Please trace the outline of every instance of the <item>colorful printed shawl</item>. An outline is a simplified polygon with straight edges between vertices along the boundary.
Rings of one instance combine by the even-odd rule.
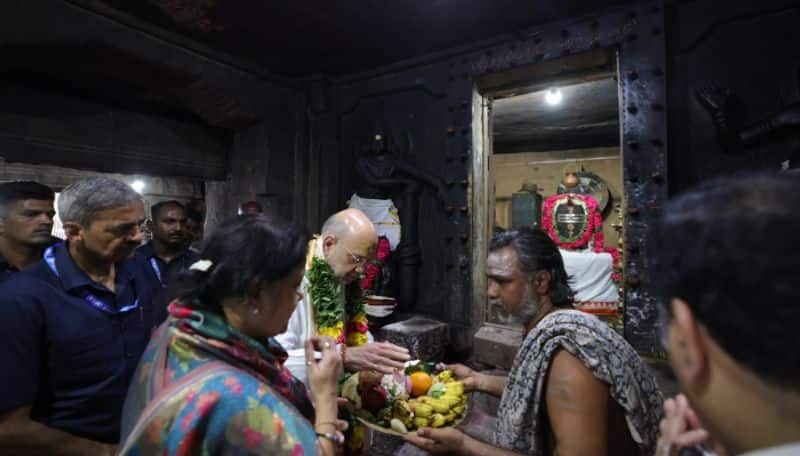
[[[577,358],[601,381],[608,385],[610,396],[624,409],[629,429],[633,438],[642,450],[642,454],[653,454],[656,448],[663,397],[651,372],[634,350],[624,339],[596,317],[574,310],[559,310],[543,318],[526,337],[515,359],[499,406],[495,444],[499,447],[530,455],[539,455],[543,454],[542,417],[546,379],[551,359],[557,350],[564,349]]]
[[[120,454],[127,455],[174,454],[233,454],[310,455],[316,453],[316,436],[313,428],[314,410],[304,385],[282,366],[287,354],[273,339],[262,344],[233,328],[219,315],[186,306],[177,301],[169,306],[171,316],[154,335],[140,362],[128,393],[123,412]]]

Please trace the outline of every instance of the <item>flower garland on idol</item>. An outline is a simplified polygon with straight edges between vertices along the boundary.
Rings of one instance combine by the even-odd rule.
[[[376,263],[370,262],[365,265],[364,276],[360,283],[360,287],[366,295],[374,294],[380,286],[375,282],[381,272],[391,252],[391,246],[389,240],[384,236],[380,236],[378,241],[376,257],[377,261]]]
[[[597,253],[607,253],[611,255],[613,272],[611,277],[615,284],[619,284],[621,280],[620,257],[619,249],[612,247],[605,247],[604,243],[603,224],[597,201],[591,195],[569,193],[548,198],[543,202],[542,217],[542,226],[559,247],[566,250],[575,250],[584,248],[591,242],[593,251]],[[570,238],[563,238],[556,228],[556,221],[553,215],[557,207],[563,204],[581,206],[588,215],[585,225],[579,226],[576,235]]]
[[[340,304],[341,289],[342,285],[335,279],[333,270],[325,260],[313,256],[307,275],[310,287],[308,291],[310,295],[318,334],[331,337],[338,343],[344,343],[348,346],[359,346],[367,343],[368,324],[361,289],[356,282],[346,287],[344,307]],[[350,320],[345,323],[344,318],[346,314]]]

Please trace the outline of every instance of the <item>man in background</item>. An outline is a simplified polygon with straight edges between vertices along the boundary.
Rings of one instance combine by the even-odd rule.
[[[185,208],[186,216],[186,224],[185,228],[187,233],[186,240],[186,245],[195,252],[199,252],[203,238],[203,228],[204,220],[203,213],[192,200]]]
[[[15,273],[39,261],[45,248],[54,243],[57,239],[52,237],[54,210],[54,193],[51,188],[29,180],[0,184],[0,283]]]
[[[177,201],[172,200],[157,203],[151,207],[151,218],[148,224],[152,234],[152,240],[137,249],[137,255],[141,256],[149,265],[156,280],[160,283],[162,288],[156,300],[156,321],[161,322],[167,317],[166,308],[170,300],[170,287],[181,272],[186,270],[198,259],[197,254],[188,247],[187,238],[190,234],[186,228],[187,218],[184,206]]]

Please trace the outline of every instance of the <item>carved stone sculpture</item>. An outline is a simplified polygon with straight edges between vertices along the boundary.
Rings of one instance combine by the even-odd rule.
[[[446,200],[444,185],[441,180],[411,165],[398,153],[390,135],[378,124],[371,139],[361,152],[356,162],[356,171],[364,183],[358,190],[358,196],[379,199],[394,199],[397,204],[402,228],[401,241],[396,250],[395,258],[397,267],[396,296],[401,310],[410,310],[416,300],[418,288],[417,274],[421,262],[418,238],[418,215],[420,194],[426,186],[435,190],[438,198],[444,204]],[[414,143],[407,137],[406,155],[410,155]],[[392,198],[395,194],[397,199]]]
[[[709,113],[716,130],[718,139],[725,152],[731,154],[741,153],[745,149],[766,141],[782,137],[786,134],[800,134],[800,102],[792,103],[775,113],[749,126],[742,126],[738,116],[736,98],[733,92],[729,89],[719,87],[716,83],[711,82],[696,90],[696,94],[699,100]],[[792,162],[800,158],[800,151],[794,150],[792,158]]]

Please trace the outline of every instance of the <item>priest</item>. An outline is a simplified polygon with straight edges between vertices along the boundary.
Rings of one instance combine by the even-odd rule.
[[[283,345],[290,356],[284,364],[297,378],[307,383],[304,343],[312,335],[330,336],[337,341],[337,349],[341,354],[344,368],[348,371],[374,370],[386,373],[402,368],[404,362],[410,359],[408,349],[386,342],[375,342],[369,331],[360,290],[357,281],[366,266],[375,256],[377,237],[375,227],[364,213],[356,209],[348,209],[333,215],[324,223],[320,234],[310,242],[305,274],[300,291],[302,298],[290,319],[285,333],[276,336],[277,341]]]

